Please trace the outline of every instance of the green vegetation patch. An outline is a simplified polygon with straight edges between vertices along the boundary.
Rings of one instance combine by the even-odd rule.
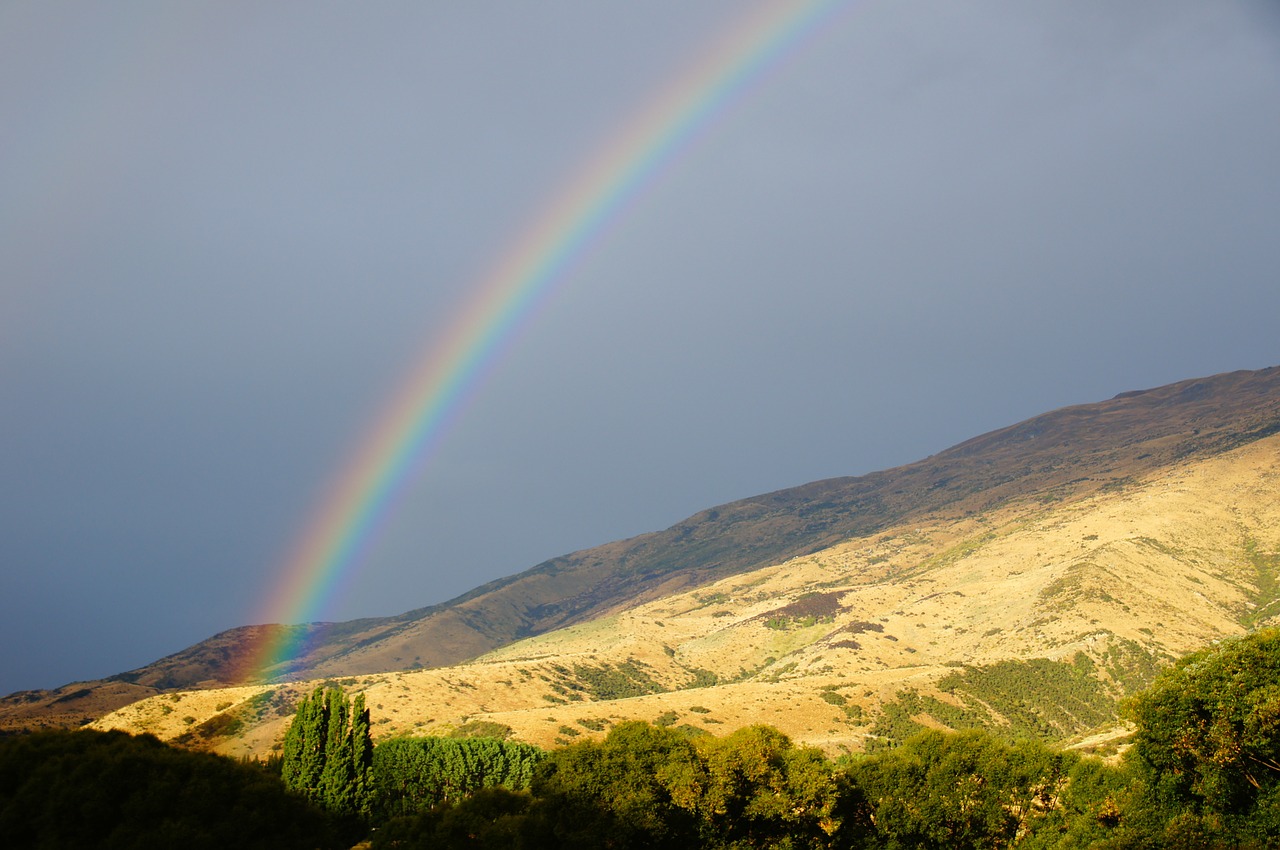
[[[1081,562],[1071,566],[1063,575],[1046,585],[1038,596],[1045,607],[1053,611],[1062,611],[1082,602],[1093,601],[1119,605],[1119,601],[1103,589],[1098,576],[1107,574],[1106,570],[1091,562]]]
[[[719,677],[712,671],[701,668],[692,667],[694,668],[685,668],[691,675],[691,680],[683,685],[680,690],[709,687],[713,687],[719,683]]]
[[[219,739],[233,738],[242,733],[246,728],[259,722],[270,715],[286,716],[292,712],[287,693],[280,689],[269,689],[228,710],[217,713],[197,725],[194,717],[183,718],[192,728],[175,739],[176,744],[194,749],[209,749]],[[220,703],[225,707],[231,703]]]
[[[528,789],[537,766],[546,756],[541,749],[527,744],[486,738],[452,739],[432,737],[393,738],[379,742],[373,751],[371,788],[374,814],[383,818],[399,815],[412,815],[444,803],[458,801],[482,789],[500,787],[511,790]],[[578,735],[577,731],[568,726],[560,728],[563,733]]]
[[[596,700],[616,700],[664,692],[668,690],[653,678],[648,665],[634,659],[629,659],[618,664],[607,664],[596,666],[574,664],[571,672],[574,682],[567,683],[569,687],[586,693]]]
[[[1269,553],[1260,551],[1257,540],[1246,538],[1244,546],[1246,556],[1256,575],[1257,592],[1250,601],[1255,605],[1239,617],[1239,622],[1247,628],[1254,628],[1271,618],[1280,615],[1280,553],[1275,552]]]
[[[1128,695],[1149,686],[1157,676],[1173,659],[1166,655],[1154,656],[1135,641],[1118,638],[1113,638],[1100,658],[1102,669],[1116,686],[1122,695]]]
[[[847,698],[833,690],[823,690],[820,695],[823,700],[828,703],[833,705],[840,706],[847,704]]]
[[[726,593],[718,592],[706,595],[698,595],[694,597],[702,604],[702,607],[707,607],[713,605],[721,605],[729,602],[731,597]]]
[[[177,749],[148,736],[83,730],[72,732],[41,732],[0,740],[0,818],[5,847],[90,848],[132,848],[155,847],[208,848],[253,847],[287,850],[337,849],[350,847],[363,830],[347,828],[283,787],[278,779],[257,763],[238,763],[225,757]]]
[[[487,720],[472,720],[464,723],[455,728],[448,737],[457,739],[478,738],[489,738],[499,740],[505,740],[511,737],[513,730],[509,725]]]
[[[849,703],[848,698],[837,692],[836,686],[824,686],[819,695],[823,701],[840,709],[850,724],[860,726],[866,723],[862,707],[855,703]]]
[[[654,725],[660,727],[670,727],[676,724],[680,717],[677,712],[668,710],[664,712],[653,721]]]
[[[987,729],[1009,739],[1032,738],[1045,741],[1057,741],[1117,719],[1117,698],[1097,675],[1093,661],[1080,652],[1074,664],[1038,658],[1026,661],[1005,661],[985,666],[966,666],[939,679],[937,689],[956,698],[958,705],[910,689],[899,693],[896,701],[886,704],[871,731],[870,752],[889,748],[926,729],[925,717],[952,730]]]

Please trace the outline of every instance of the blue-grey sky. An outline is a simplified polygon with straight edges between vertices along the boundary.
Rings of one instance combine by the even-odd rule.
[[[908,463],[975,435],[1054,408],[1195,376],[1280,364],[1280,14],[1273,3],[1224,0],[919,0],[854,0],[718,117],[595,244],[518,336],[423,476],[415,481],[328,619],[389,615],[436,602],[566,552],[665,527],[703,508],[766,491]],[[427,343],[448,330],[488,266],[595,150],[745,14],[741,0],[626,3],[86,3],[22,0],[0,6],[0,694],[94,678],[136,667],[255,617],[315,503]]]

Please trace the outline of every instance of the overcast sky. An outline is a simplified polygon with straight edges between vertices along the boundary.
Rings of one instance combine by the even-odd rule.
[[[917,0],[854,0],[750,87],[657,177],[532,317],[402,504],[328,620],[392,614],[437,602],[563,553],[666,527],[703,508],[780,488],[912,462],[970,437],[1051,409],[1196,376],[1280,364],[1280,17],[1273,3],[1220,0]],[[309,514],[428,341],[449,330],[487,268],[602,144],[743,17],[744,0],[340,3],[69,3],[34,0],[0,5],[0,694],[104,676],[142,665],[257,616]]]

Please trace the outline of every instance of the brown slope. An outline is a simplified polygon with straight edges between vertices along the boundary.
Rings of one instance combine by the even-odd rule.
[[[488,584],[443,605],[413,611],[332,642],[319,642],[286,673],[314,675],[348,675],[417,666],[431,667],[457,663],[520,638],[580,622],[714,580],[807,553],[914,518],[970,515],[1019,498],[1072,499],[1111,487],[1182,458],[1214,455],[1280,431],[1280,366],[1185,381],[1151,390],[1124,393],[1104,402],[1064,408],[970,440],[917,463],[859,477],[835,478],[741,500],[702,512],[666,530],[555,558],[523,573]]]
[[[245,666],[249,659],[258,657],[258,648],[278,638],[282,631],[316,631],[316,626],[286,626],[273,625],[239,627],[225,631],[192,646],[140,668],[99,680],[72,683],[56,689],[21,691],[0,699],[0,733],[29,731],[45,728],[74,728],[119,708],[158,693],[225,686],[245,678]]]
[[[118,709],[159,693],[157,689],[129,683],[102,680],[89,682],[74,683],[52,690],[18,691],[0,699],[0,736],[49,729],[62,729],[77,728]]]

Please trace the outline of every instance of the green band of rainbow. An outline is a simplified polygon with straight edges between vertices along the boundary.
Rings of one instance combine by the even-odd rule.
[[[505,349],[513,335],[564,276],[565,271],[655,176],[717,115],[847,2],[843,0],[775,0],[761,4],[628,123],[537,217],[475,288],[477,295],[445,336],[424,353],[407,381],[364,439],[300,537],[260,622],[304,623],[318,618],[352,577],[379,524],[386,518],[399,493],[416,477]],[[298,654],[301,630],[282,630],[261,648],[252,671],[267,672]]]

